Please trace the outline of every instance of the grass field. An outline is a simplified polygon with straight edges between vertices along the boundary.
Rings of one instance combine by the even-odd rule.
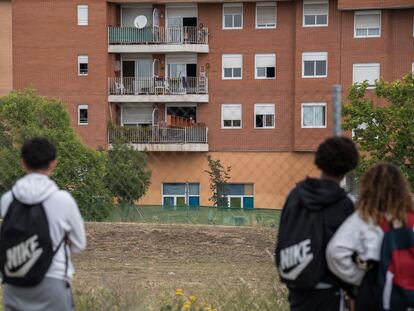
[[[274,228],[252,227],[240,227],[122,223],[88,223],[87,228],[88,246],[86,252],[74,255],[74,263],[77,271],[74,282],[75,299],[78,310],[159,310],[164,300],[172,301],[176,288],[183,288],[186,294],[194,294],[209,303],[213,303],[221,311],[243,310],[247,311],[262,310],[286,310],[286,291],[277,281],[274,265],[270,254],[273,252],[276,232]]]

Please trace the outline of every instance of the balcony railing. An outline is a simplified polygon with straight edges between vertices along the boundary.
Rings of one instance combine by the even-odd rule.
[[[122,78],[118,77],[116,78],[109,78],[109,95],[175,95],[198,94],[208,94],[208,80],[205,76],[204,78],[198,77],[165,78],[156,78],[158,77],[150,78]]]
[[[121,141],[133,144],[208,144],[208,128],[204,127],[173,128],[165,128],[157,126],[140,126],[138,127],[134,127],[112,128],[108,130],[108,139],[110,144],[116,140],[121,140]]]
[[[192,27],[187,26],[183,27],[146,27],[141,29],[130,27],[108,27],[108,34],[109,44],[119,44],[123,45],[128,44],[208,44],[208,29],[206,28]]]

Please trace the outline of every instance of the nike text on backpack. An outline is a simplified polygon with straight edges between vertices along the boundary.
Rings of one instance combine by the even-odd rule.
[[[24,204],[19,201],[13,196],[13,200],[5,216],[1,227],[0,236],[0,266],[4,283],[20,286],[34,286],[40,283],[46,274],[52,262],[53,258],[66,239],[66,234],[54,251],[53,244],[50,236],[48,220],[42,203],[31,205]],[[67,273],[68,261],[66,248],[64,245],[65,251],[66,269],[65,274]]]
[[[393,228],[391,223],[386,222],[381,225],[384,231],[384,237],[381,252],[381,258],[379,266],[379,275],[380,295],[382,298],[382,310],[403,311],[414,311],[414,213],[408,213],[406,222],[404,226],[400,228]]]

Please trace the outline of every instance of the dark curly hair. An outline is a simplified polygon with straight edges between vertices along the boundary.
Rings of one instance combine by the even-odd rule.
[[[26,166],[30,169],[38,170],[41,169],[48,169],[51,162],[56,159],[56,150],[54,146],[47,138],[43,137],[35,137],[26,141],[23,145],[21,151],[21,156]]]
[[[331,176],[336,177],[340,177],[353,170],[357,166],[359,158],[359,154],[356,146],[352,140],[348,138],[344,137],[333,137],[325,140],[318,148],[315,157],[315,163],[317,167],[325,173]]]

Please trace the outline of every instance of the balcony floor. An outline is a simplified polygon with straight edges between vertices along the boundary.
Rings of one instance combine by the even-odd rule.
[[[126,45],[108,45],[108,53],[156,53],[160,54],[165,53],[186,53],[184,52],[193,53],[209,53],[209,44],[128,44]]]
[[[140,144],[133,143],[129,144],[137,151],[158,152],[209,152],[209,144],[197,143],[175,144],[166,143],[164,144]],[[110,149],[112,148],[112,145],[109,145]]]
[[[139,94],[141,95],[108,95],[108,102],[134,103],[138,102],[147,103],[152,103],[156,102],[163,103],[172,103],[179,102],[184,103],[182,102],[189,103],[209,103],[209,94],[193,94],[171,95],[145,95]]]

